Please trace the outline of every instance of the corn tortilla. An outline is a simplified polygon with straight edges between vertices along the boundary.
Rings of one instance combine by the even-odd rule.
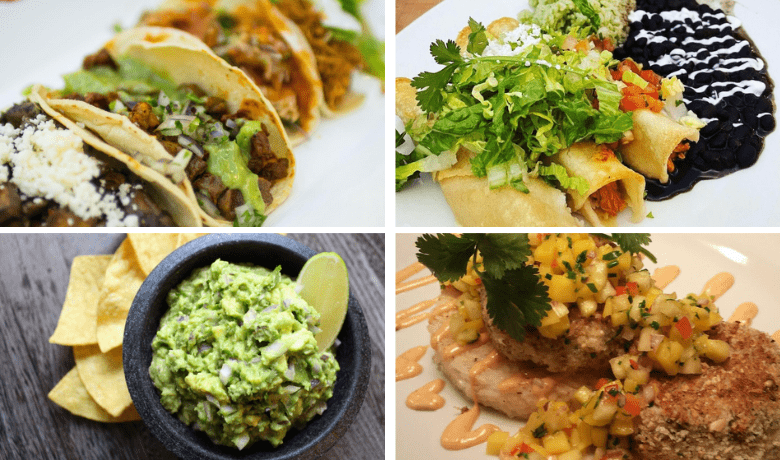
[[[75,367],[66,374],[48,394],[49,399],[61,407],[78,416],[101,422],[111,423],[140,420],[140,416],[132,404],[117,417],[112,416],[96,403],[89,394],[83,383],[76,367]]]
[[[145,276],[148,276],[151,271],[169,254],[179,246],[178,241],[180,235],[173,233],[128,233],[127,237],[131,244],[139,265]]]
[[[100,296],[97,315],[97,336],[101,351],[106,352],[121,345],[123,336],[125,322],[132,302],[145,277],[136,256],[130,239],[125,239],[116,252],[108,266]]]
[[[105,273],[111,259],[113,255],[87,255],[74,258],[71,268],[70,277],[66,297],[56,329],[49,339],[50,343],[69,346],[94,344],[98,343],[97,334],[97,307]]]
[[[72,347],[79,375],[88,393],[95,401],[99,405],[115,418],[119,416],[133,403],[126,385],[122,361],[122,348],[116,348],[106,353],[101,353],[99,346],[93,345]]]

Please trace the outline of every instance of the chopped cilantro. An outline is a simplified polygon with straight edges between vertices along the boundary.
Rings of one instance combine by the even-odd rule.
[[[544,423],[543,422],[540,426],[533,430],[532,434],[534,438],[542,438],[547,435],[547,430]]]

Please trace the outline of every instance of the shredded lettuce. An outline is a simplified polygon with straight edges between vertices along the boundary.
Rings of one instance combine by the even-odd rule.
[[[549,165],[539,165],[539,174],[546,177],[553,178],[565,189],[570,190],[576,190],[579,194],[584,196],[590,188],[588,181],[583,178],[577,177],[570,177],[564,167],[556,163],[552,163]]]
[[[617,63],[610,52],[592,50],[586,53],[562,49],[567,36],[560,33],[544,34],[538,44],[513,48],[518,53],[512,56],[480,56],[492,38],[478,22],[470,20],[468,54],[463,56],[456,42],[439,40],[431,45],[431,54],[442,67],[438,72],[423,72],[411,82],[417,90],[417,100],[424,113],[406,125],[406,131],[417,147],[410,155],[396,157],[396,177],[397,189],[419,171],[435,171],[454,164],[454,153],[463,146],[475,154],[471,160],[472,172],[478,177],[487,177],[490,188],[512,185],[519,190],[528,191],[522,179],[530,174],[585,194],[590,186],[585,179],[568,175],[562,166],[549,164],[545,159],[577,142],[592,140],[599,144],[617,142],[633,125],[631,114],[620,110],[621,82],[612,81],[609,69]]]

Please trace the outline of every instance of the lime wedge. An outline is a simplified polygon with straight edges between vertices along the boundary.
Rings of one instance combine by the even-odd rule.
[[[343,260],[338,254],[332,252],[318,253],[308,260],[303,267],[297,279],[297,283],[301,297],[321,314],[320,332],[315,335],[320,351],[324,351],[333,344],[343,324],[348,306],[349,292],[349,281],[347,267]]]

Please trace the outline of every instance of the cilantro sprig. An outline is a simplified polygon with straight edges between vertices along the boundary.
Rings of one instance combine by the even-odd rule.
[[[595,236],[614,242],[625,252],[633,254],[643,254],[649,258],[652,262],[657,263],[656,257],[643,246],[651,244],[651,236],[647,233],[617,233],[609,235],[600,233],[596,233]]]
[[[469,260],[476,260],[477,252],[481,253],[483,261],[481,265],[475,266],[487,293],[487,310],[495,325],[517,340],[523,341],[526,333],[526,326],[540,326],[542,319],[551,308],[547,285],[541,282],[537,267],[525,264],[531,252],[526,234],[486,234],[480,233],[457,236],[449,234],[424,235],[417,240],[418,260],[429,268],[441,282],[454,281],[466,274]]]
[[[430,269],[440,282],[453,282],[466,275],[469,261],[473,261],[475,270],[480,278],[487,294],[487,310],[495,325],[518,341],[524,340],[527,326],[539,327],[543,318],[551,308],[551,301],[548,290],[535,266],[526,263],[532,253],[527,234],[486,233],[472,233],[459,236],[451,234],[426,234],[417,239],[417,260]],[[643,246],[651,243],[650,234],[635,234],[622,233],[613,235],[601,234],[595,235],[618,244],[624,252],[646,254],[654,263],[657,259]],[[482,255],[482,263],[477,265],[477,252]],[[577,260],[578,267],[584,261]],[[593,291],[596,287],[587,286]]]

